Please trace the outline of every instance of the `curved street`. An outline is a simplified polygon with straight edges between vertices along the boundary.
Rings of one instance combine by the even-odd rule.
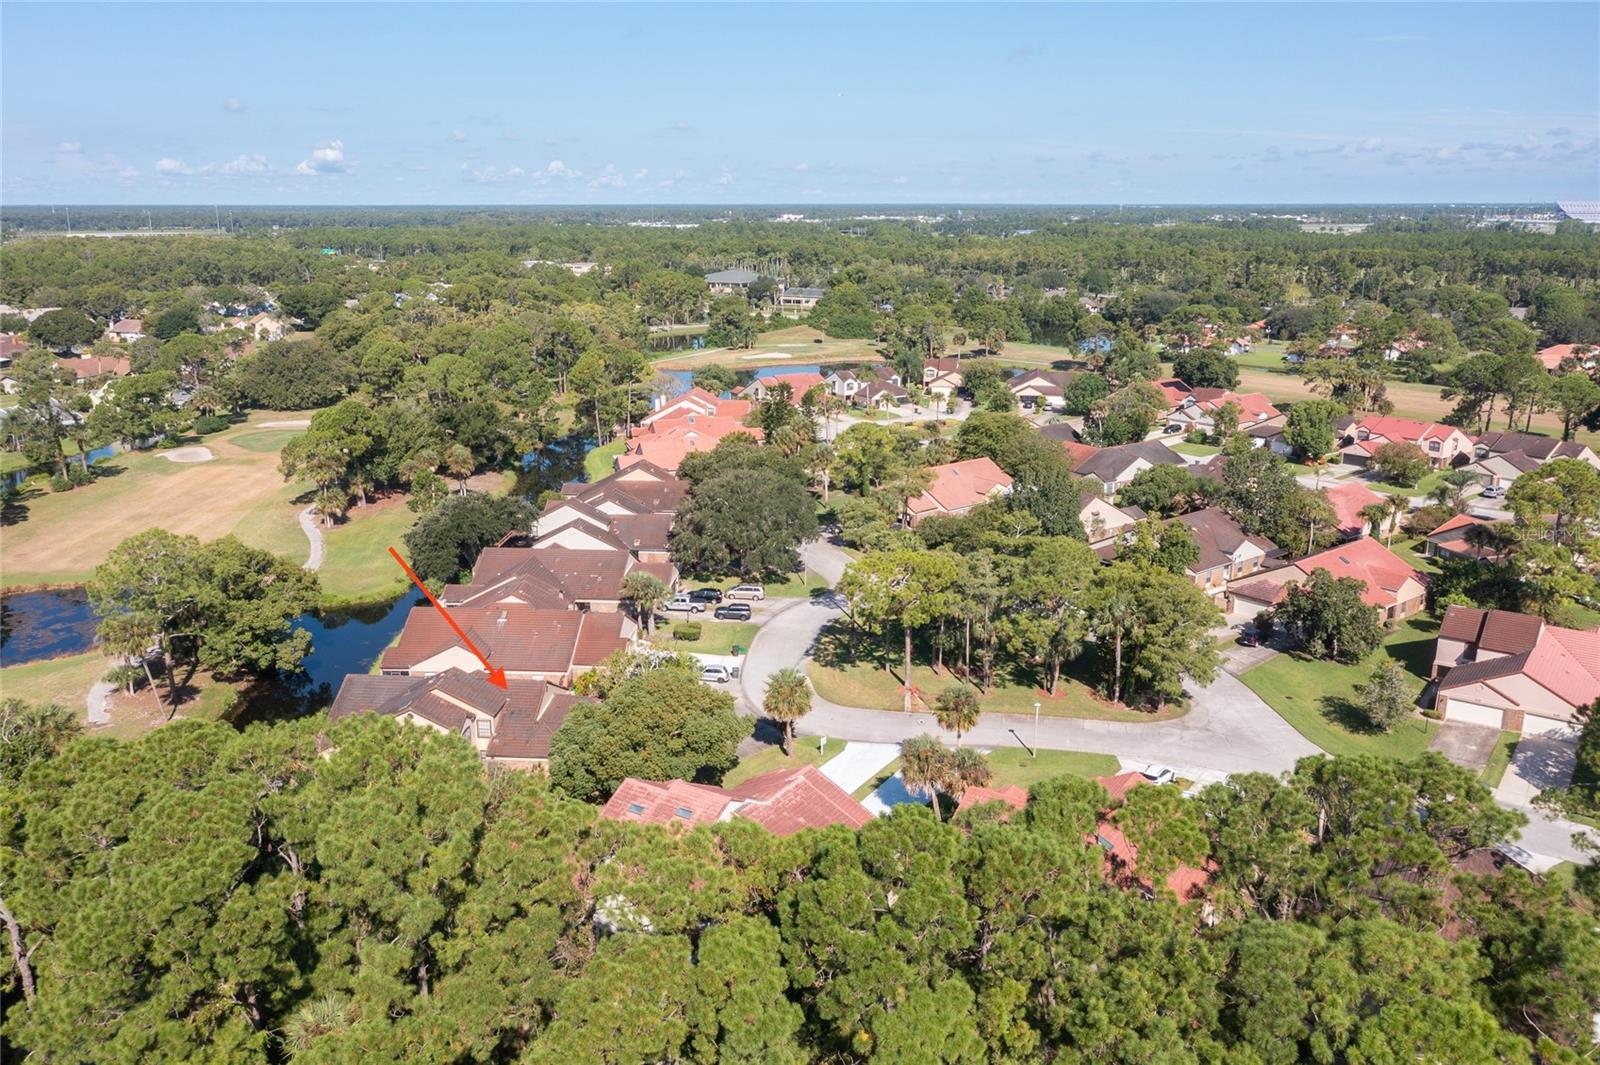
[[[987,712],[964,740],[981,747],[1029,746],[1110,754],[1128,765],[1161,764],[1192,780],[1215,780],[1236,772],[1285,773],[1302,757],[1322,753],[1226,669],[1212,684],[1191,690],[1191,710],[1179,719],[1144,724],[1051,717],[1033,717]],[[843,613],[843,600],[829,593],[814,598],[775,603],[751,644],[739,680],[744,710],[758,715],[768,678],[780,668],[803,668],[823,627]],[[812,692],[812,709],[796,726],[797,734],[867,742],[897,742],[927,732],[953,744],[955,736],[940,729],[932,714],[875,710],[837,705]],[[1571,843],[1574,832],[1600,843],[1600,835],[1527,806],[1516,806],[1530,819],[1519,840],[1526,849],[1551,860],[1587,862],[1588,858]],[[802,545],[801,554],[807,570],[836,585],[852,556],[824,540]]]

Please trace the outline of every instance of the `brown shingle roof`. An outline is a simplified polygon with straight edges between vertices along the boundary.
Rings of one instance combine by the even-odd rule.
[[[1191,572],[1203,572],[1230,564],[1233,554],[1244,543],[1253,544],[1265,553],[1270,554],[1278,550],[1277,544],[1266,538],[1247,534],[1237,522],[1219,508],[1212,507],[1179,516],[1175,520],[1190,528],[1199,549],[1199,560],[1190,568]]]

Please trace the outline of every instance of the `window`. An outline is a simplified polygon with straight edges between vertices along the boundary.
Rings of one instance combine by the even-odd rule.
[[[690,808],[680,806],[675,809],[676,816],[685,819],[689,819],[693,817],[693,812]]]
[[[1429,442],[1429,450],[1437,453],[1440,449],[1440,445],[1439,441],[1435,440]]]
[[[637,815],[644,813],[644,805],[637,803],[629,803],[627,808],[629,813]]]
[[[477,719],[477,735],[482,738],[488,738],[492,736],[492,722],[487,719]]]

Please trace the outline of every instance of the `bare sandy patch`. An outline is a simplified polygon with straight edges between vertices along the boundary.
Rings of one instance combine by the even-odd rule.
[[[172,449],[161,456],[172,462],[185,464],[207,462],[212,461],[215,457],[209,448],[204,446],[190,446]]]
[[[257,423],[254,427],[264,429],[277,429],[308,428],[310,424],[310,419],[288,419],[286,420],[274,420]]]

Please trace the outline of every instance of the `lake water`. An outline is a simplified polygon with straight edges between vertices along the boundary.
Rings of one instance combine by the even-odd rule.
[[[97,619],[82,588],[20,593],[0,597],[0,665],[13,665],[86,651],[94,645]]]
[[[4,477],[4,483],[9,486],[16,486],[21,484],[32,474],[40,471],[26,468],[12,471]],[[88,461],[91,465],[114,455],[117,451],[111,446],[104,446],[90,450],[87,454]],[[69,465],[76,465],[79,461],[76,457],[72,457],[68,459]],[[51,474],[59,471],[41,471]]]

